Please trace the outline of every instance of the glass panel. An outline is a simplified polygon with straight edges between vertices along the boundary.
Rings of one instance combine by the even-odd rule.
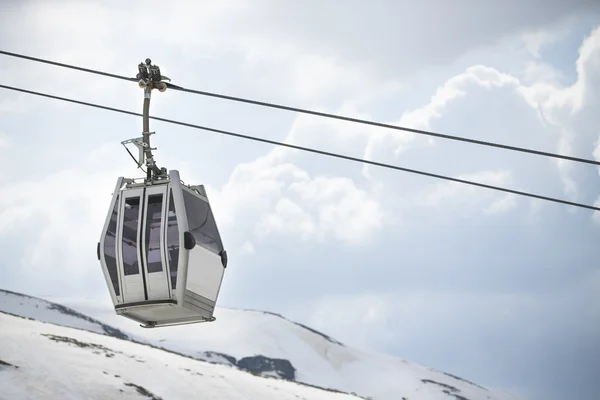
[[[137,243],[138,235],[138,229],[140,202],[139,196],[125,199],[125,206],[123,212],[123,224],[122,241],[123,247],[122,252],[124,271],[124,275],[134,275],[139,273],[138,254],[138,247]]]
[[[163,270],[162,265],[161,254],[160,235],[162,212],[163,198],[162,194],[148,196],[148,201],[146,223],[146,234],[145,239],[146,251],[147,267],[148,273],[159,272]]]
[[[175,204],[174,204],[172,191],[170,191],[167,227],[167,247],[168,261],[170,272],[172,289],[176,289],[178,267],[179,251],[180,248],[179,243],[179,232],[175,209]]]
[[[104,245],[104,256],[107,269],[115,291],[116,295],[120,297],[120,291],[118,279],[118,274],[116,258],[116,239],[117,221],[119,201],[119,197],[118,195],[112,213],[108,228],[105,234]]]
[[[195,196],[184,189],[183,192],[183,197],[185,205],[189,231],[195,238],[197,244],[211,251],[217,255],[224,249],[221,241],[213,215],[208,203],[202,199]]]

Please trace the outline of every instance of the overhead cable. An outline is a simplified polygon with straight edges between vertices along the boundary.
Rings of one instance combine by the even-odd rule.
[[[600,211],[600,208],[580,203],[535,194],[466,180],[397,166],[326,151],[265,139],[213,128],[193,124],[159,117],[150,116],[151,119],[164,122],[217,133],[244,139],[254,141],[280,146],[317,154],[346,160],[380,167],[395,170],[427,176],[431,177],[499,191],[544,200],[593,210]],[[43,93],[15,87],[0,84],[0,88],[16,91],[29,94],[53,99],[93,107],[115,112],[136,116],[143,116],[139,113],[111,107]]]
[[[166,83],[170,89],[189,93],[256,105],[300,113],[340,120],[373,126],[435,137],[485,146],[555,158],[600,166],[600,161],[571,156],[514,146],[439,133],[377,122],[305,109],[232,96],[210,92],[184,88],[170,83]],[[129,81],[136,81],[138,79],[115,74],[72,65],[0,50],[0,54],[72,69],[113,78]]]

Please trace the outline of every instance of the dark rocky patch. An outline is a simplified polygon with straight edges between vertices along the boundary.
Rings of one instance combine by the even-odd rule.
[[[273,359],[259,355],[257,356],[247,357],[241,358],[235,365],[239,368],[251,372],[261,374],[267,372],[274,372],[280,377],[287,380],[294,380],[296,369],[292,366],[291,362],[285,359]]]
[[[131,387],[135,388],[138,393],[149,398],[149,399],[156,400],[162,400],[162,398],[155,395],[143,387],[132,383],[126,382],[125,385]]]
[[[227,361],[230,365],[251,373],[258,375],[262,375],[266,373],[273,372],[279,377],[286,380],[294,381],[296,370],[288,359],[275,359],[260,355],[245,357],[239,360],[232,356],[222,353],[209,351],[201,353],[204,357],[200,358],[206,361],[214,363],[218,363],[211,360],[216,357],[221,357]]]
[[[215,352],[211,351],[207,351],[207,352],[202,353],[209,358],[217,357],[221,357],[226,359],[230,364],[235,366],[237,362],[236,358],[223,353]]]
[[[4,292],[9,294],[14,295],[25,298],[31,298],[31,296],[28,296],[20,293],[14,292],[8,290],[2,289],[0,289],[0,292]]]
[[[450,396],[454,396],[457,400],[471,400],[459,394],[455,393],[453,393],[447,390],[443,390],[444,393],[450,395]]]
[[[88,348],[93,349],[94,354],[103,354],[109,357],[113,357],[117,353],[121,353],[112,350],[104,346],[92,343],[88,343],[82,342],[72,338],[61,336],[49,334],[41,334],[46,337],[47,337],[51,340],[58,342],[63,342],[68,344],[77,346],[83,348]]]
[[[299,326],[312,332],[322,337],[331,343],[339,345],[344,347],[346,346],[342,343],[321,332],[297,322],[292,321],[279,314],[273,312],[267,311],[247,309],[244,311],[249,311],[258,312],[275,316],[285,320],[295,325]]]
[[[289,321],[291,322],[318,335],[322,337],[328,341],[334,344],[336,344],[340,346],[345,347],[346,346],[342,343],[336,340],[325,334],[307,326],[297,322]]]
[[[441,386],[454,392],[459,392],[461,391],[457,388],[451,385],[435,381],[428,379],[422,379],[420,380],[424,383],[429,383]]]
[[[344,347],[346,346],[342,343],[323,333],[305,325],[291,320],[277,313],[268,311],[254,310],[245,310],[248,311],[259,312],[275,316],[285,320],[295,325],[303,328],[307,330],[320,336],[331,343],[339,345]]]
[[[197,375],[200,376],[204,376],[204,374],[198,372],[192,371],[192,370],[188,368],[184,368],[183,370],[185,370],[185,371],[190,373],[191,374]]]
[[[19,367],[15,365],[11,364],[0,359],[0,367],[10,367],[18,369]]]
[[[319,386],[302,382],[295,382],[295,383],[300,385],[314,388],[323,390],[334,393],[349,394],[361,399],[368,400],[374,400],[373,398],[369,396],[365,397],[357,394],[355,393],[350,393],[335,389],[324,387]]]
[[[459,389],[453,386],[448,384],[435,381],[428,379],[422,379],[420,380],[424,383],[428,383],[437,385],[445,388],[445,389],[441,391],[446,394],[454,397],[458,400],[471,400],[461,395]]]
[[[457,376],[449,373],[443,372],[443,374],[444,374],[455,379],[459,380],[477,387],[487,391],[489,391],[489,389],[463,378]]]
[[[3,311],[0,310],[0,314],[1,313],[15,317],[32,321],[35,321],[35,319],[28,317],[26,317],[15,314],[9,312]]]

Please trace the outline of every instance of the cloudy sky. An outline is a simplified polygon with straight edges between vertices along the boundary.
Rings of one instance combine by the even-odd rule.
[[[324,331],[347,344],[412,360],[533,399],[593,399],[600,393],[600,249],[600,215],[586,210],[290,150],[153,121],[151,126],[158,164],[179,170],[185,182],[206,184],[231,259],[219,300],[222,306],[271,310]],[[0,49],[132,76],[141,60],[150,57],[177,85],[480,139],[600,160],[600,3],[593,1],[404,1],[328,1],[282,2],[273,0],[213,2],[159,1],[4,1],[0,6]],[[119,142],[141,135],[140,119],[0,89],[0,287],[48,298],[95,299],[106,304],[108,293],[94,252],[117,177],[141,175]],[[172,91],[153,94],[151,114],[204,125],[575,201],[600,205],[599,169],[592,166],[290,113]],[[0,56],[0,83],[141,112],[142,92],[135,84]]]

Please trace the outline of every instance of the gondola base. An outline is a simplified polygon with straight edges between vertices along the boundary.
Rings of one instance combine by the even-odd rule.
[[[217,319],[213,316],[208,316],[180,305],[174,300],[158,300],[156,301],[148,301],[133,303],[122,304],[115,307],[115,311],[119,315],[140,323],[141,327],[148,328],[152,328],[199,323],[206,322],[212,322]]]

